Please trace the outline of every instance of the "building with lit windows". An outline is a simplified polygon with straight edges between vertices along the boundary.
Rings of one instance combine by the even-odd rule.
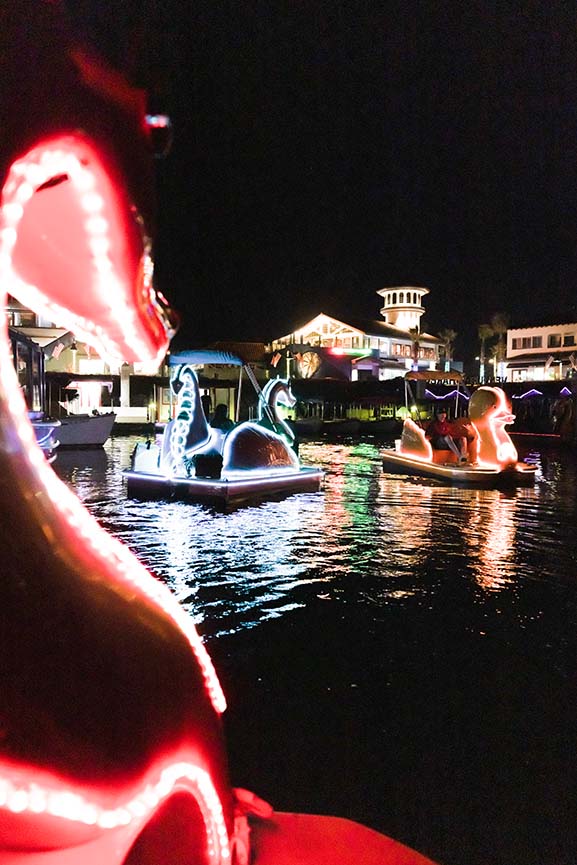
[[[577,377],[577,323],[509,329],[507,333],[507,353],[506,376],[509,382],[558,380]]]
[[[74,334],[37,315],[9,296],[6,312],[8,323],[12,333],[32,342],[42,350],[44,362],[43,378],[46,390],[45,407],[49,415],[56,416],[64,409],[69,414],[83,414],[102,410],[115,412],[117,423],[142,423],[169,418],[168,371],[162,366],[155,371],[138,364],[111,364],[103,360],[90,346],[75,338]]]
[[[286,374],[293,377],[342,377],[352,381],[369,379],[384,380],[402,376],[414,366],[415,359],[420,370],[439,369],[439,348],[442,341],[430,334],[420,332],[420,321],[424,311],[422,300],[429,290],[422,287],[403,286],[382,289],[377,292],[383,299],[382,320],[364,320],[347,316],[346,322],[321,312],[308,322],[301,324],[290,333],[271,342],[271,350],[286,358]]]

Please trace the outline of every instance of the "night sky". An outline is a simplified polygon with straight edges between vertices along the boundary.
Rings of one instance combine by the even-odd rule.
[[[76,13],[100,48],[126,61],[128,33],[133,65],[152,92],[153,106],[170,114],[176,131],[172,152],[158,167],[160,229],[156,249],[158,285],[182,312],[183,324],[177,345],[228,338],[265,340],[286,333],[321,310],[339,316],[379,318],[378,288],[401,284],[425,285],[430,289],[423,324],[432,333],[446,326],[457,331],[456,357],[477,353],[477,327],[498,311],[509,315],[512,327],[577,320],[577,11],[568,2],[440,2],[338,3],[325,0],[157,2],[76,2]]]

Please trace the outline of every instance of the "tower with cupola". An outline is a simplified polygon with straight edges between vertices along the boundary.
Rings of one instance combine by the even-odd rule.
[[[421,299],[430,292],[427,288],[411,286],[400,286],[396,287],[384,288],[376,292],[385,300],[380,312],[386,323],[407,332],[412,328],[420,329],[420,320],[425,311]]]

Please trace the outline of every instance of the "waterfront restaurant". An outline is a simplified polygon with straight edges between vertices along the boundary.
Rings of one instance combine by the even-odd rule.
[[[507,354],[506,373],[507,381],[512,382],[557,380],[577,377],[577,323],[550,325],[511,329],[507,330]]]
[[[419,323],[424,311],[422,299],[429,289],[421,287],[404,286],[382,289],[377,292],[383,299],[383,306],[380,311],[384,320],[367,320],[347,316],[346,322],[323,312],[295,328],[291,333],[273,340],[270,347],[272,351],[281,353],[286,359],[286,375],[293,378],[336,377],[351,381],[374,380],[383,381],[402,376],[413,367],[416,359],[419,370],[438,370],[441,340],[433,335],[419,332]]]

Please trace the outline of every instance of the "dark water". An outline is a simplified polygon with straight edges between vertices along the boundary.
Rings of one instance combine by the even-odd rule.
[[[445,865],[574,865],[577,859],[577,453],[547,447],[528,454],[540,467],[536,487],[511,492],[459,490],[382,474],[378,446],[372,443],[310,444],[301,447],[304,461],[323,465],[327,473],[324,493],[298,496],[222,514],[198,505],[127,501],[120,476],[136,439],[112,439],[104,453],[60,453],[55,466],[99,520],[169,584],[196,622],[216,663],[230,705],[225,717],[233,783],[251,788],[279,809],[338,814],[359,820],[418,849]]]

